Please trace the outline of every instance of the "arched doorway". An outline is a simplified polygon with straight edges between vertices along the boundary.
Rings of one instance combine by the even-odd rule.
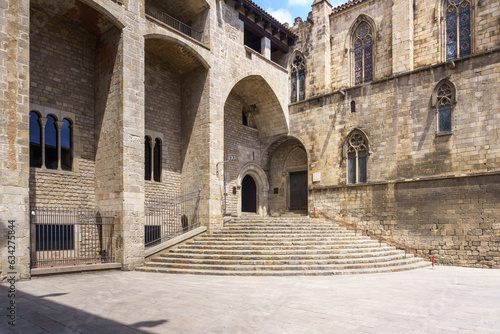
[[[257,213],[257,187],[254,179],[250,175],[246,175],[242,181],[242,194],[241,196],[242,202],[241,204],[242,212],[246,212]]]

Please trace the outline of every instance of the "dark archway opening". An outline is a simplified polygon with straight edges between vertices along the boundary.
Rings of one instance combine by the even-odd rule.
[[[242,212],[248,212],[257,213],[257,207],[256,202],[257,204],[256,196],[257,192],[255,180],[249,175],[246,175],[242,182]]]
[[[290,210],[308,210],[308,182],[307,171],[303,171],[299,172],[290,172]]]

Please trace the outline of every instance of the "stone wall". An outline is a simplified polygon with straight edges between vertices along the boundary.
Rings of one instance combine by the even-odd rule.
[[[407,181],[355,186],[343,186],[311,191],[312,201],[317,209],[341,217],[373,232],[381,234],[396,242],[410,247],[422,253],[435,255],[436,262],[441,264],[480,267],[500,267],[500,173],[488,175],[465,177],[456,177],[417,181]]]
[[[166,193],[175,193],[180,189],[181,169],[181,146],[182,142],[181,123],[181,79],[179,74],[167,64],[158,56],[151,52],[146,52],[145,111],[145,134],[151,136],[153,145],[156,137],[161,135],[162,147],[162,169],[161,182],[157,182],[153,180],[145,180],[145,194],[146,200],[151,199]]]
[[[57,15],[49,16],[42,10],[33,5],[31,9],[30,42],[30,108],[40,113],[42,117],[51,114],[61,121],[64,116],[72,121],[73,165],[72,171],[58,171],[41,168],[31,168],[30,179],[30,205],[46,206],[89,207],[94,206],[94,157],[95,153],[94,142],[94,73],[96,40],[95,36],[74,22]]]
[[[240,171],[246,164],[252,162],[257,164],[261,164],[261,146],[258,129],[250,126],[246,126],[242,124],[242,115],[243,109],[248,110],[248,107],[237,94],[233,92],[229,96],[226,102],[224,110],[224,145],[225,161],[230,156],[236,156],[238,160],[219,165],[219,170],[224,169],[226,186],[226,214],[238,215],[238,202],[241,191],[238,187],[238,179]],[[224,182],[224,175],[221,174],[220,178],[222,183]],[[238,189],[234,195],[233,188]],[[250,125],[252,121],[250,118]]]

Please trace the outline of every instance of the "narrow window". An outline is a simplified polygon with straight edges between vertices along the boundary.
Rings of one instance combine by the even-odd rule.
[[[445,0],[445,7],[446,39],[446,60],[451,60],[462,57],[469,56],[471,53],[471,6],[469,0]]]
[[[356,130],[351,133],[348,139],[347,144],[347,152],[348,164],[347,164],[348,182],[350,184],[363,183],[367,183],[367,151],[368,151],[366,138],[361,131]]]
[[[63,170],[72,171],[72,133],[71,124],[68,119],[63,119],[63,123],[61,129],[61,167]]]
[[[147,136],[145,138],[145,180],[151,180],[152,162],[151,164],[152,159],[151,144],[151,138]]]
[[[355,31],[354,36],[354,49],[355,85],[372,81],[373,63],[373,51],[372,32],[370,26],[366,22],[362,22],[359,26]]]
[[[155,141],[154,154],[154,181],[159,182],[161,181],[161,172],[162,166],[161,162],[162,158],[162,153],[161,140],[157,137]]]
[[[47,169],[58,169],[58,140],[56,120],[52,115],[47,115],[47,121],[45,127],[45,165]]]
[[[355,113],[356,111],[355,101],[351,101],[351,113]]]
[[[447,133],[452,131],[452,107],[453,95],[453,91],[450,84],[445,82],[439,85],[437,96],[438,118],[438,133]]]
[[[30,136],[30,167],[34,167],[38,168],[42,167],[42,146],[41,148],[42,139],[41,135],[42,135],[40,120],[40,116],[36,112],[32,111],[30,113],[30,122],[29,126]]]
[[[304,60],[301,55],[297,55],[292,63],[291,70],[291,104],[296,102],[305,100],[306,96],[306,69]]]
[[[248,118],[245,113],[243,109],[242,112],[242,125],[247,126],[248,126]]]

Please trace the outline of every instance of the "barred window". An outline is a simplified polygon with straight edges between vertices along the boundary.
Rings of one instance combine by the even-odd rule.
[[[373,33],[370,26],[366,22],[362,22],[356,30],[355,30],[353,38],[354,54],[354,59],[355,85],[372,81],[373,55]]]
[[[291,72],[291,104],[296,102],[305,100],[306,94],[306,88],[305,90],[306,82],[305,78],[306,72],[305,61],[301,55],[296,55],[292,63]]]
[[[445,0],[445,11],[444,9],[446,26],[446,60],[450,60],[471,55],[471,5],[469,0]]]
[[[368,147],[367,140],[365,136],[362,132],[358,130],[354,130],[349,136],[346,144],[347,146],[347,166],[348,182],[349,184],[366,183],[367,179],[367,159]]]

